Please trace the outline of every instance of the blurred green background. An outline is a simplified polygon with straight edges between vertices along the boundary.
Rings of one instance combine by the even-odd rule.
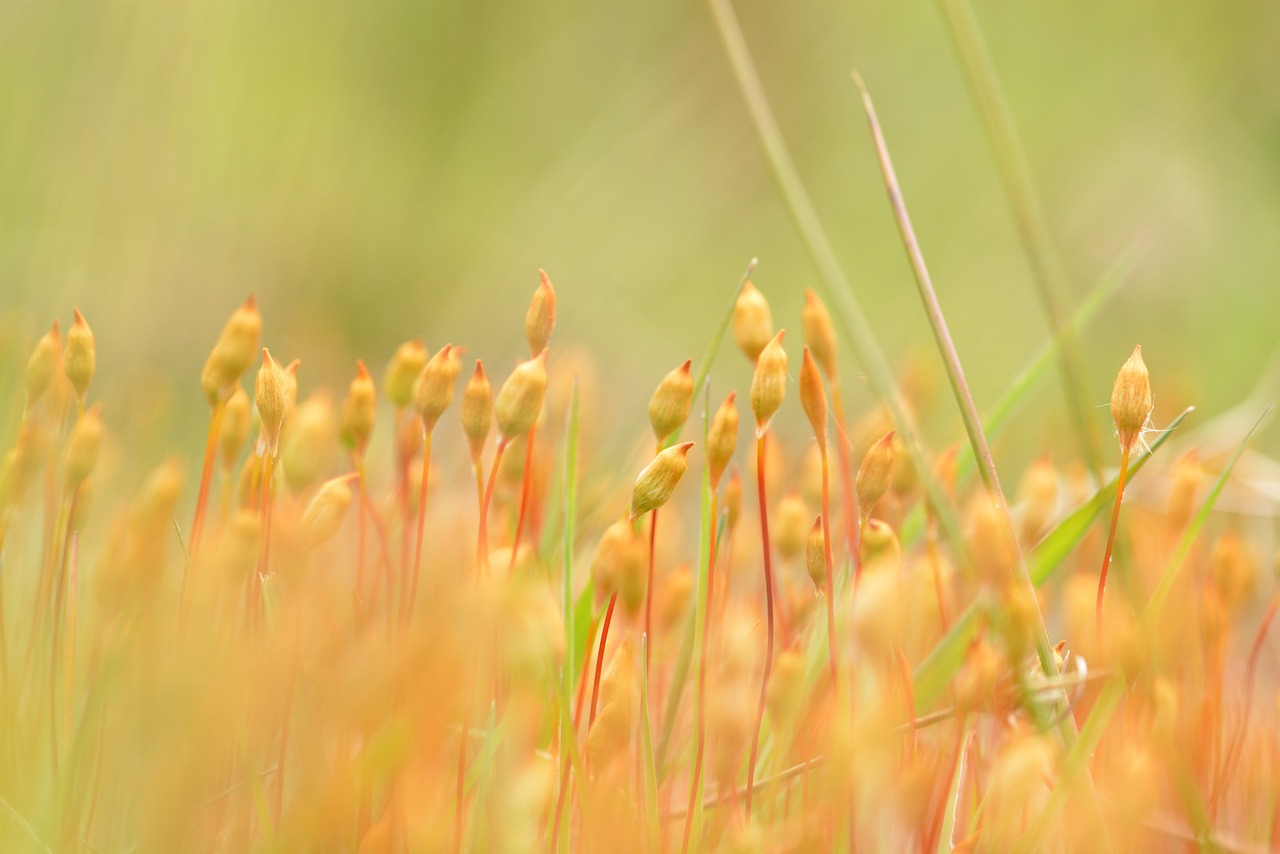
[[[344,386],[356,355],[379,367],[403,338],[467,344],[500,378],[522,352],[521,319],[541,266],[560,292],[559,342],[592,348],[642,424],[649,387],[673,364],[701,354],[746,261],[761,258],[755,281],[771,299],[777,324],[798,330],[802,288],[815,277],[762,157],[705,3],[658,0],[505,2],[264,3],[253,0],[173,3],[9,2],[0,7],[0,323],[10,375],[51,318],[81,306],[97,332],[102,396],[125,395],[148,413],[126,412],[198,450],[206,412],[197,372],[224,318],[250,290],[260,295],[272,351],[304,359],[303,382]],[[1068,2],[980,0],[975,4],[1070,273],[1072,304],[1129,247],[1146,245],[1136,272],[1083,337],[1090,401],[1105,406],[1113,375],[1135,343],[1142,343],[1157,391],[1157,422],[1188,401],[1215,413],[1245,395],[1280,338],[1280,5],[1268,0],[1075,0]],[[935,359],[848,72],[856,65],[871,87],[937,287],[980,405],[993,399],[1048,335],[996,169],[937,8],[932,1],[787,3],[742,0],[735,5],[788,141],[840,255],[894,360]],[[1050,379],[1024,423],[1036,429],[1063,423],[1061,396]],[[957,433],[953,409],[942,406],[929,431],[938,443]],[[726,353],[725,382],[745,382],[744,360]]]

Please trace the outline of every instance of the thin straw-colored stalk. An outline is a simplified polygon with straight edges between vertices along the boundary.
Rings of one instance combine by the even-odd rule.
[[[766,605],[767,634],[765,659],[748,767],[745,806],[746,817],[750,820],[757,757],[773,657],[775,628],[772,561],[768,525],[768,510],[765,481],[765,433],[761,433],[757,438],[757,487],[762,543]]]
[[[819,437],[822,474],[822,515],[821,520],[824,548],[825,591],[830,670],[832,681],[832,687],[838,694],[839,678],[838,643],[836,631],[834,608],[834,566],[833,551],[830,527],[830,473],[828,444],[824,437]]]
[[[973,399],[910,220],[871,98],[861,79],[855,72],[854,80],[860,91],[892,208],[913,270],[916,282],[972,447],[979,464],[979,470],[984,484],[997,503],[1016,554],[1015,571],[1019,584],[1025,588],[1032,602],[1036,602],[1034,590],[1021,550],[1017,546],[1017,536]],[[1044,622],[1037,605],[1037,619],[1035,643],[1040,663],[1046,675],[1053,675],[1056,667]]]
[[[1073,783],[1087,771],[1088,763],[1108,724],[1126,694],[1127,677],[1122,670],[1116,670],[1109,679],[1094,706],[1078,740],[1070,748],[1057,782],[1040,814],[1030,823],[1013,850],[1013,854],[1025,854],[1038,849],[1065,804]],[[1234,468],[1256,431],[1269,416],[1273,408],[1267,407],[1237,447],[1195,515],[1184,531],[1139,619],[1146,636],[1154,636],[1168,595],[1201,530],[1207,521]]]
[[[872,390],[884,401],[909,453],[924,490],[937,509],[943,532],[956,552],[966,564],[969,551],[958,516],[937,478],[932,461],[919,429],[896,382],[887,357],[844,272],[801,179],[774,116],[730,0],[709,0],[715,22],[764,152],[803,243],[819,275],[818,282],[831,305],[857,362],[863,367]]]
[[[1232,778],[1247,733],[1251,711],[1257,667],[1261,652],[1270,627],[1280,607],[1280,594],[1274,594],[1256,632],[1249,654],[1246,675],[1246,686],[1240,720],[1229,743],[1227,752],[1215,778],[1215,783],[1210,799],[1209,808],[1211,816],[1216,817],[1218,805]]]
[[[1077,336],[1068,322],[1060,297],[1066,287],[1066,274],[1036,189],[1032,171],[993,63],[968,0],[939,0],[939,4],[984,125],[1025,252],[1031,263],[1039,302],[1059,344],[1059,362],[1067,405],[1075,435],[1086,464],[1097,480],[1101,480],[1101,442],[1095,423],[1088,418],[1088,397],[1084,382]]]
[[[984,485],[996,501],[1006,529],[1007,541],[1013,544],[1015,581],[1023,588],[1028,602],[1034,605],[1034,639],[1038,659],[1045,675],[1056,676],[1057,669],[1046,627],[1024,557],[1018,544],[1016,530],[1005,499],[981,422],[914,231],[876,114],[873,102],[861,78],[854,71],[853,78],[860,92],[889,197],[913,271],[920,295],[936,340],[973,449]],[[1086,800],[1090,822],[1096,827],[1100,848],[1105,851],[1111,848],[1091,776],[1086,768],[1084,772]],[[1073,715],[1068,708],[1059,718],[1059,732],[1069,748],[1078,736]]]

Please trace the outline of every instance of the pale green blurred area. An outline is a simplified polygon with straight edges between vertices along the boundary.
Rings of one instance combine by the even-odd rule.
[[[411,336],[465,344],[501,378],[523,352],[522,317],[541,266],[560,292],[559,344],[588,346],[638,425],[652,384],[673,365],[701,354],[747,260],[761,258],[756,280],[798,346],[800,293],[815,277],[762,156],[703,2],[489,2],[273,3],[220,0],[184,3],[8,2],[0,10],[0,322],[7,379],[19,373],[28,346],[51,319],[79,305],[98,332],[101,396],[133,401],[122,414],[197,452],[206,411],[196,385],[200,366],[225,316],[251,290],[260,296],[272,352],[303,358],[303,383],[343,387],[358,355],[379,370],[397,343]],[[1115,371],[1136,342],[1143,344],[1158,396],[1157,423],[1189,401],[1218,412],[1244,396],[1277,342],[1280,317],[1280,5],[1264,0],[1074,0],[1070,2],[979,0],[976,5],[1071,275],[1070,304],[1126,249],[1145,244],[1137,273],[1084,336],[1089,398],[1104,406]],[[804,179],[891,357],[935,359],[848,72],[856,66],[872,88],[925,253],[980,405],[993,399],[1048,335],[991,155],[937,9],[931,1],[788,3],[743,0],[735,6]],[[1050,378],[1023,419],[1032,442],[1067,436],[1060,393]],[[716,382],[743,387],[746,362],[726,350]],[[952,407],[941,407],[929,430],[939,445],[957,432]]]

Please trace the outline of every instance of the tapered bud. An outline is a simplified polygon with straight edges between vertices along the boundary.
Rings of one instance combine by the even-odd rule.
[[[624,578],[628,575],[627,564],[636,556],[638,549],[642,544],[628,520],[620,519],[609,526],[605,531],[598,546],[590,567],[595,599],[598,605],[619,591]],[[640,562],[644,561],[641,555]]]
[[[826,580],[825,549],[825,537],[822,522],[822,516],[819,514],[810,530],[806,543],[806,569],[817,591],[825,590]]]
[[[687,456],[694,443],[687,442],[667,449],[657,454],[653,461],[641,471],[634,485],[630,508],[630,518],[633,520],[666,504],[687,468]]]
[[[103,432],[103,428],[100,417],[100,405],[95,404],[77,420],[68,440],[64,466],[64,478],[68,490],[78,487],[89,475],[97,464]]]
[[[1218,591],[1224,604],[1230,609],[1239,608],[1251,595],[1256,583],[1257,567],[1254,559],[1235,532],[1226,532],[1215,544],[1210,560],[1209,580]]]
[[[525,330],[532,357],[537,357],[548,345],[555,326],[556,316],[556,295],[551,282],[545,271],[539,270],[540,282],[532,297],[525,321]]]
[[[543,349],[537,357],[518,365],[499,391],[495,404],[495,414],[499,430],[503,438],[509,441],[528,432],[535,424],[540,414],[547,386],[547,350]]]
[[[749,280],[743,286],[734,307],[733,318],[733,330],[735,341],[747,357],[754,361],[774,336],[772,319],[769,306],[763,295]]]
[[[804,347],[799,383],[799,393],[801,402],[816,437],[820,443],[825,444],[827,436],[827,424],[828,408],[826,395],[817,365],[809,347]]]
[[[657,441],[661,443],[683,426],[691,410],[694,390],[691,372],[691,360],[686,360],[681,366],[669,372],[658,385],[648,404],[648,415]]]
[[[415,386],[426,364],[428,355],[422,340],[414,339],[400,344],[388,365],[384,374],[383,383],[384,393],[396,408],[406,408],[413,400]]]
[[[895,433],[891,431],[873,444],[866,453],[856,476],[855,488],[859,506],[864,521],[870,517],[875,504],[881,499],[888,490],[892,482],[895,455],[893,441]]]
[[[785,329],[778,332],[759,353],[750,390],[750,401],[755,415],[758,435],[762,435],[768,428],[769,423],[780,407],[785,395],[786,385],[787,357],[782,345]]]
[[[790,730],[804,695],[805,659],[803,651],[797,648],[789,648],[779,654],[774,664],[766,693],[766,703],[771,719],[777,722],[780,727]]]
[[[351,481],[358,476],[354,472],[325,481],[310,502],[301,517],[300,528],[303,541],[308,547],[313,548],[333,537],[340,529],[345,516],[352,502]]]
[[[716,488],[735,451],[739,426],[739,417],[735,402],[736,392],[730,392],[713,417],[707,440],[707,452],[710,482],[713,490]]]
[[[266,441],[268,453],[273,457],[278,453],[281,428],[290,407],[289,394],[289,380],[285,370],[274,360],[265,346],[262,350],[262,362],[255,381],[255,405],[257,409]]]
[[[255,299],[252,295],[234,311],[220,333],[207,363],[202,381],[206,395],[213,404],[229,395],[232,387],[252,364],[258,351],[261,335],[262,323]]]
[[[33,350],[27,364],[25,379],[25,387],[28,406],[34,405],[43,395],[50,385],[61,357],[61,338],[59,324],[56,319],[47,333],[40,338]]]
[[[825,305],[812,289],[807,289],[805,295],[805,304],[802,310],[802,320],[804,339],[818,364],[830,380],[837,375],[837,340],[830,316]]]
[[[872,574],[883,570],[895,576],[900,571],[902,560],[901,545],[895,533],[888,524],[878,519],[871,519],[867,523],[861,538],[861,551],[864,573]]]
[[[1021,518],[1020,533],[1023,540],[1028,543],[1034,543],[1047,528],[1057,510],[1060,488],[1060,481],[1057,470],[1049,458],[1040,458],[1028,468],[1019,484],[1017,498],[1022,514]]]
[[[295,491],[303,491],[329,471],[337,445],[338,429],[333,402],[327,389],[310,394],[287,419],[290,426],[282,438],[281,466],[288,485]]]
[[[6,454],[3,465],[0,469],[0,512],[6,507],[19,505],[40,467],[44,455],[45,437],[39,421],[32,419],[24,419],[15,446]]]
[[[376,415],[376,386],[363,361],[357,359],[357,375],[350,383],[347,396],[343,403],[341,430],[340,434],[343,444],[358,455],[363,455],[374,426]]]
[[[1180,529],[1188,523],[1198,504],[1198,496],[1207,480],[1207,474],[1199,459],[1197,452],[1193,450],[1185,454],[1176,462],[1173,472],[1173,483],[1168,492],[1166,503],[1166,518],[1175,529]]]
[[[423,422],[424,430],[428,433],[433,431],[439,418],[446,410],[452,401],[459,364],[451,357],[452,345],[447,344],[428,361],[418,379],[415,390],[415,406]]]
[[[1148,371],[1143,361],[1139,344],[1119,371],[1113,389],[1110,406],[1122,451],[1129,452],[1137,445],[1154,406]]]
[[[809,510],[803,498],[794,492],[782,497],[775,511],[773,544],[784,561],[790,561],[799,556],[804,549],[808,532]]]
[[[83,403],[96,369],[96,349],[94,335],[81,312],[73,308],[74,320],[68,331],[63,360],[64,371],[76,392],[78,400]]]
[[[234,391],[226,402],[219,427],[219,449],[223,467],[227,471],[231,470],[248,437],[250,426],[250,411],[248,397],[241,386],[237,384]]]
[[[461,420],[464,432],[468,440],[473,461],[478,461],[483,451],[494,417],[494,404],[493,393],[481,360],[477,359],[474,372],[467,384],[461,406]]]

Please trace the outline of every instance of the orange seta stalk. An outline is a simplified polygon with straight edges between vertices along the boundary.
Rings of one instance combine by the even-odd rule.
[[[407,625],[412,619],[414,608],[416,603],[424,539],[425,523],[430,461],[432,446],[433,430],[425,430],[424,446],[420,488],[415,550],[412,576],[407,598],[402,603],[402,624]]]
[[[514,569],[527,512],[532,483],[533,455],[536,424],[528,430],[525,459],[523,466],[521,496],[517,518],[517,522],[508,565],[508,576]]]
[[[1102,631],[1103,599],[1117,531],[1119,515],[1124,491],[1131,453],[1131,447],[1125,447],[1122,452],[1121,463],[1117,483],[1117,492],[1111,516],[1109,533],[1103,557],[1096,598],[1095,629],[1096,645],[1101,650]]]
[[[508,439],[504,436],[498,442],[483,499],[480,518],[479,550],[481,559],[479,564],[482,574],[487,572],[489,568],[488,541],[487,536],[488,516],[492,501],[497,476],[503,455],[509,443]]]
[[[203,463],[201,480],[198,493],[196,510],[192,525],[189,551],[192,564],[196,560],[199,550],[205,519],[215,457],[222,418],[226,405],[225,401],[219,400],[213,407]],[[185,567],[179,603],[185,601],[186,573]]]
[[[618,596],[616,591],[611,597],[608,604],[602,625],[593,680],[591,701],[588,720],[588,732],[596,717],[600,684],[608,635]]]

